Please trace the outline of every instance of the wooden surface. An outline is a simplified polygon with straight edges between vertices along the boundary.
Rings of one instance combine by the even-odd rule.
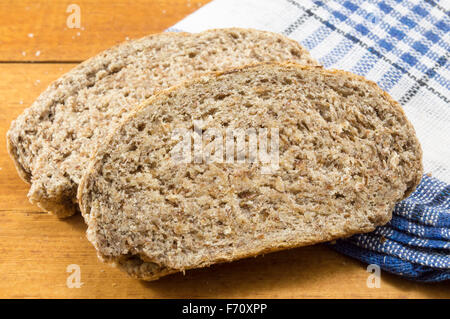
[[[5,135],[11,121],[27,107],[49,83],[72,68],[80,61],[126,38],[136,38],[151,33],[160,32],[208,1],[206,0],[129,1],[68,1],[0,1],[0,105],[0,298],[215,298],[219,297],[272,298],[450,298],[450,284],[417,284],[386,273],[381,273],[381,288],[368,288],[366,283],[368,275],[364,264],[339,254],[322,245],[291,250],[200,270],[188,271],[185,276],[181,274],[172,275],[152,283],[145,283],[129,278],[120,271],[98,261],[94,249],[84,236],[86,228],[80,215],[63,221],[45,213],[29,203],[26,197],[28,186],[20,180],[6,152]],[[82,30],[67,29],[65,22],[68,15],[65,11],[69,3],[80,4]],[[66,282],[68,275],[66,269],[69,264],[78,264],[81,270],[81,288],[68,288]]]

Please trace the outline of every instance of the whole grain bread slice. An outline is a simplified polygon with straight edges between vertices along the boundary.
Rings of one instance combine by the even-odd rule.
[[[82,213],[88,226],[88,238],[95,247],[101,260],[118,265],[129,274],[140,279],[153,280],[167,274],[288,248],[313,244],[372,230],[389,221],[394,204],[411,194],[422,177],[422,152],[414,130],[398,103],[371,81],[347,72],[290,64],[267,63],[206,75],[158,93],[135,110],[99,148],[80,184],[78,198]],[[238,151],[229,157],[207,157],[223,146],[230,132],[264,129],[271,139],[278,136],[278,157],[278,165],[268,173],[263,171],[266,164],[260,155],[250,160],[250,134],[238,160]],[[180,145],[179,132],[186,132],[188,141],[195,143],[195,133],[204,153],[193,153],[184,163],[174,150]],[[214,140],[206,137],[208,130],[215,130]],[[220,143],[213,148],[205,148],[217,139]],[[188,153],[196,147],[188,144]]]
[[[248,29],[232,29],[211,30],[196,34],[178,33],[162,33],[122,44],[105,51],[81,64],[49,86],[28,109],[13,122],[7,136],[8,150],[15,163],[20,176],[32,185],[28,194],[30,201],[37,204],[43,209],[54,213],[61,217],[71,216],[77,210],[76,195],[78,184],[93,151],[108,133],[129,111],[141,101],[151,96],[155,91],[169,87],[197,74],[264,61],[280,61],[289,60],[306,64],[317,64],[303,48],[296,42],[278,34]]]

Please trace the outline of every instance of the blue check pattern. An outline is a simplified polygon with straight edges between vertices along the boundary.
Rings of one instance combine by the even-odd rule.
[[[402,105],[409,119],[413,122],[424,150],[424,164],[426,172],[433,173],[433,177],[425,175],[415,192],[408,198],[397,204],[393,212],[393,219],[386,225],[378,228],[372,233],[356,235],[329,245],[334,249],[368,264],[377,264],[384,270],[415,281],[436,282],[450,279],[450,155],[450,70],[449,66],[450,44],[450,16],[448,0],[441,1],[423,0],[331,0],[323,1],[301,0],[215,0],[174,26],[171,30],[195,32],[211,28],[234,27],[248,27],[281,33],[298,41],[326,68],[344,69],[365,76],[374,81]]]
[[[368,263],[380,265],[382,269],[413,279],[421,281],[440,281],[450,279],[450,185],[443,183],[438,180],[425,175],[416,191],[408,198],[397,204],[394,210],[392,219],[387,225],[379,227],[372,233],[356,235],[348,239],[337,241],[332,247],[338,251]]]
[[[450,81],[441,70],[448,67],[450,48],[449,38],[450,22],[449,14],[435,2],[429,1],[397,1],[315,1],[311,7],[307,8],[301,1],[287,0],[292,5],[304,11],[309,18],[319,21],[323,24],[312,34],[300,41],[301,44],[312,51],[334,32],[339,42],[326,54],[319,57],[319,61],[326,67],[337,67],[336,63],[357,46],[365,48],[367,52],[348,70],[364,76],[381,60],[391,66],[376,83],[387,92],[404,77],[418,83],[445,101],[449,103],[448,91],[450,87]],[[399,99],[402,104],[411,99],[418,90],[413,87]],[[303,31],[294,23],[294,27],[290,26],[283,33],[289,36],[293,33]]]

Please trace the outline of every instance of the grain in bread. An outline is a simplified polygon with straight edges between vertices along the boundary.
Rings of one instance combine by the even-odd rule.
[[[422,152],[414,130],[398,103],[371,81],[347,72],[289,64],[267,63],[204,76],[156,94],[133,112],[99,148],[80,184],[78,198],[83,215],[88,225],[88,238],[96,248],[101,259],[117,265],[136,278],[152,280],[171,273],[288,248],[313,244],[372,230],[389,221],[394,204],[409,195],[420,181],[422,174]],[[204,121],[201,130],[220,129],[224,136],[227,129],[279,128],[279,168],[270,174],[261,174],[262,162],[181,162],[172,160],[172,151],[179,141],[172,138],[174,130],[195,130],[195,121]]]
[[[221,29],[206,31],[198,34],[176,33],[165,33],[149,36],[138,40],[125,43],[105,51],[81,64],[49,86],[28,109],[13,122],[7,136],[8,150],[15,163],[20,176],[32,185],[28,194],[30,201],[37,204],[43,209],[54,213],[61,217],[69,216],[77,211],[76,194],[78,185],[90,157],[97,146],[110,131],[135,106],[141,101],[149,97],[157,90],[166,88],[197,74],[209,71],[216,71],[256,62],[289,60],[306,64],[317,64],[298,43],[281,35],[269,32],[246,29]]]

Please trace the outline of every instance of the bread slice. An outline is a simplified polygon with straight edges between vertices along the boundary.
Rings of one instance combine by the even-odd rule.
[[[88,238],[96,248],[101,259],[118,265],[134,277],[150,281],[171,273],[288,248],[309,245],[372,230],[390,220],[394,204],[411,194],[422,177],[422,152],[414,130],[398,103],[371,81],[347,72],[290,64],[267,63],[207,75],[158,93],[135,110],[99,148],[80,184],[78,196],[81,210],[88,225]],[[174,151],[181,141],[172,134],[183,131],[205,134],[214,128],[223,136],[222,147],[229,130],[252,129],[266,128],[270,139],[278,134],[278,167],[268,173],[263,171],[266,164],[261,156],[252,161],[248,153],[238,161],[238,157],[205,157],[183,163]],[[204,134],[200,144],[205,147],[212,142]],[[250,138],[248,134],[244,150],[250,149]],[[215,154],[214,149],[210,149],[200,154]]]
[[[155,91],[169,87],[196,74],[265,61],[280,61],[289,60],[306,64],[317,64],[297,42],[275,33],[246,29],[221,29],[208,31],[197,34],[177,33],[165,33],[149,36],[142,39],[125,43],[103,52],[81,64],[49,86],[28,109],[13,122],[8,133],[8,149],[21,177],[32,185],[28,195],[31,202],[38,204],[43,209],[54,213],[61,217],[70,216],[77,210],[76,197],[77,187],[92,152],[108,133],[129,111],[141,101],[151,96]]]

